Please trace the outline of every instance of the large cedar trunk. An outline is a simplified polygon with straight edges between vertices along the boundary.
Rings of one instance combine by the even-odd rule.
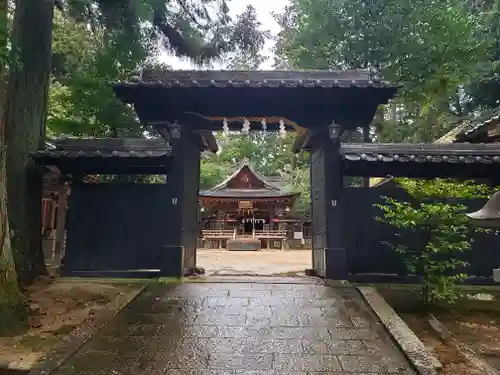
[[[7,207],[6,153],[3,128],[4,127],[0,126],[0,323],[0,334],[15,332],[16,328],[21,326],[15,322],[21,323],[24,310],[23,299],[18,285],[18,281],[12,254]],[[7,30],[7,0],[0,0],[0,108],[0,112],[4,102],[5,94],[5,72],[4,67],[6,62],[8,33]]]
[[[18,328],[22,327],[24,308],[23,300],[18,283],[17,275],[11,249],[7,208],[7,202],[6,159],[6,153],[3,143],[0,147],[0,323],[0,334],[16,332]]]
[[[12,35],[12,65],[7,90],[4,118],[7,152],[8,211],[14,257],[21,281],[29,283],[39,275],[47,273],[43,254],[41,232],[41,209],[43,182],[43,170],[30,159],[29,153],[43,148],[44,144],[50,74],[52,34],[52,24],[54,0],[17,0]]]

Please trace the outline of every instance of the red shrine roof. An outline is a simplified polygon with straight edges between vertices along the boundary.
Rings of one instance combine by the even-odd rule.
[[[301,193],[284,191],[281,187],[282,183],[271,177],[268,179],[257,172],[247,164],[243,164],[238,170],[221,183],[209,190],[199,192],[200,198],[218,198],[241,199],[263,199],[294,198]]]

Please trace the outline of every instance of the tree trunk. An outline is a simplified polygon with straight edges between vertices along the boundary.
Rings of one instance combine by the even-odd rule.
[[[31,282],[39,275],[47,273],[44,260],[41,233],[41,212],[43,181],[43,170],[31,160],[29,154],[43,148],[44,144],[50,74],[52,33],[52,24],[54,0],[17,0],[12,33],[12,62],[7,91],[4,118],[7,154],[8,210],[13,252],[19,276],[22,282]]]
[[[6,334],[17,333],[18,329],[22,328],[22,324],[25,310],[22,295],[19,288],[16,270],[12,253],[9,229],[9,225],[7,207],[6,154],[4,144],[0,145],[0,323],[0,336]]]
[[[21,322],[25,311],[23,301],[22,295],[19,288],[11,246],[7,207],[6,153],[4,141],[4,133],[3,128],[0,124],[0,323],[0,335],[5,334],[15,333],[17,329],[22,327]],[[8,30],[7,24],[8,16],[7,0],[0,0],[0,111],[2,109],[5,97],[5,68],[8,54],[7,50]]]

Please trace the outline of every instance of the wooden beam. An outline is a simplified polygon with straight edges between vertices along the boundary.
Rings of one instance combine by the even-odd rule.
[[[310,133],[306,133],[301,135],[297,135],[292,146],[292,152],[295,153],[299,153],[303,150],[307,150],[306,151],[310,149]]]
[[[202,138],[204,144],[207,150],[213,153],[214,153],[218,152],[219,148],[217,142],[217,141],[212,131],[200,131],[200,134]]]

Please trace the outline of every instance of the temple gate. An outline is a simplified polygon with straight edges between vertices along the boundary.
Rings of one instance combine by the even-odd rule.
[[[198,207],[200,151],[204,149],[214,152],[218,149],[212,131],[279,131],[284,137],[287,131],[298,132],[294,151],[310,150],[310,157],[313,253],[312,262],[315,275],[333,279],[349,279],[349,252],[343,239],[343,210],[347,209],[342,198],[344,176],[378,177],[395,176],[430,178],[439,177],[482,178],[500,174],[500,147],[496,145],[477,145],[341,144],[342,133],[369,126],[379,105],[387,103],[396,94],[397,88],[381,80],[373,70],[342,71],[168,71],[144,70],[131,80],[113,85],[116,95],[126,103],[132,104],[144,126],[155,129],[164,139],[139,140],[145,144],[109,144],[110,140],[92,140],[98,144],[62,144],[55,150],[42,151],[34,155],[40,163],[57,166],[77,184],[88,174],[154,173],[167,174],[166,182],[157,188],[126,188],[124,193],[132,202],[148,195],[152,198],[145,201],[139,215],[158,214],[151,225],[154,229],[153,239],[148,238],[141,231],[129,237],[127,254],[137,254],[147,248],[151,256],[141,267],[158,266],[162,276],[179,276],[195,269],[199,212]],[[85,237],[75,228],[77,219],[69,220],[67,257],[73,259],[68,274],[99,268],[100,275],[109,275],[107,268],[123,270],[134,265],[133,255],[119,266],[111,260],[118,255],[123,242],[118,233],[134,221],[122,215],[114,221],[101,224],[114,227],[113,231],[102,231],[98,239],[100,251],[111,254],[107,261],[99,260],[100,253],[91,253],[78,245]],[[99,216],[98,206],[74,204],[69,216],[78,215],[73,210],[87,210],[87,221],[78,220],[88,228],[91,219]],[[79,188],[73,190],[73,200],[96,193],[98,188]],[[85,250],[97,262],[83,264]],[[109,208],[117,214],[122,212],[110,203]],[[141,248],[139,239],[146,241]]]
[[[282,134],[292,130],[303,136],[307,134],[312,145],[311,160],[311,187],[313,226],[313,265],[318,275],[335,278],[346,278],[345,250],[342,246],[340,223],[341,214],[337,205],[342,185],[341,156],[339,152],[340,136],[344,130],[352,130],[369,125],[378,106],[385,103],[396,94],[396,87],[385,82],[373,70],[336,71],[172,71],[142,70],[139,76],[127,82],[121,82],[113,86],[117,96],[125,102],[133,105],[142,123],[156,127],[173,145],[173,171],[168,179],[175,185],[170,192],[180,202],[170,210],[171,220],[178,223],[174,228],[179,234],[169,246],[183,246],[185,253],[185,269],[195,268],[195,219],[193,202],[197,202],[198,197],[194,182],[194,173],[198,171],[194,159],[199,157],[191,151],[189,136],[194,131],[241,131],[261,130],[278,131]],[[332,264],[330,268],[326,266],[328,262]]]

